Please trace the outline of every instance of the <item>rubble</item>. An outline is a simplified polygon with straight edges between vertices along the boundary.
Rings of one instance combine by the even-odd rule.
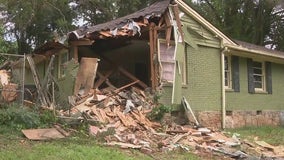
[[[122,90],[118,90],[114,89],[110,90],[106,89],[93,91],[89,93],[89,98],[77,105],[72,108],[73,111],[71,116],[81,118],[89,121],[91,120],[97,122],[95,125],[89,125],[89,134],[96,137],[98,139],[103,140],[105,145],[114,146],[118,146],[122,148],[126,148],[137,149],[146,154],[151,154],[155,152],[170,151],[180,148],[185,151],[195,150],[198,152],[213,152],[227,156],[229,158],[238,159],[242,159],[262,156],[276,158],[283,157],[281,147],[274,147],[263,142],[257,142],[254,144],[246,145],[250,143],[243,142],[239,139],[237,134],[233,134],[231,137],[227,136],[222,132],[212,128],[201,127],[186,125],[181,125],[173,123],[164,124],[167,126],[163,126],[158,122],[152,121],[147,117],[148,111],[157,105],[149,98],[145,92],[134,86],[129,86]],[[250,155],[246,150],[242,150],[244,144],[252,150],[262,150],[259,154]],[[67,112],[61,112],[62,115],[67,115]],[[95,95],[90,93],[97,93]]]

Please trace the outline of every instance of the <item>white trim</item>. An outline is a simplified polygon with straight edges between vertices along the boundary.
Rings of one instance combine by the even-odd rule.
[[[192,16],[192,18],[193,18],[199,22],[203,24],[203,26],[207,28],[207,29],[211,31],[215,34],[216,34],[216,36],[221,38],[222,39],[222,43],[225,44],[237,45],[234,41],[229,38],[224,34],[220,31],[214,26],[206,20],[194,10],[191,8],[185,3],[181,0],[175,0],[177,4],[183,8],[186,12]]]

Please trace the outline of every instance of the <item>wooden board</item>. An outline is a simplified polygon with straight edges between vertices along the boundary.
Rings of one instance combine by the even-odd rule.
[[[33,140],[42,140],[53,139],[64,138],[65,136],[60,133],[62,132],[60,132],[55,128],[50,128],[46,129],[32,129],[22,130],[22,132],[28,139]]]

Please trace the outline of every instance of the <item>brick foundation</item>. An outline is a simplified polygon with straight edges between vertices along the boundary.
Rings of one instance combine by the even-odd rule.
[[[246,126],[262,126],[266,125],[275,126],[284,126],[284,111],[274,111],[261,110],[257,111],[227,111],[227,114],[225,118],[225,127],[228,128],[238,128]],[[197,118],[199,122],[202,126],[208,127],[221,128],[222,116],[220,111],[197,111],[199,112],[195,112]]]
[[[275,126],[284,125],[284,111],[266,111],[268,110],[263,111],[259,110],[260,111],[229,111],[231,112],[230,115],[226,115],[225,120],[226,124],[226,128],[237,128],[247,126],[262,126],[266,125]]]

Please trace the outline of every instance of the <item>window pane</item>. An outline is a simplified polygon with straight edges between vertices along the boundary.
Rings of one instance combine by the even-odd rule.
[[[254,81],[260,81],[261,83],[262,79],[262,76],[256,76],[255,74],[254,79]]]
[[[262,74],[262,69],[260,69],[254,68],[253,70],[254,74]]]
[[[262,63],[260,62],[253,62],[253,67],[256,68],[262,68]]]
[[[262,86],[262,82],[254,82],[255,88],[264,88]]]

